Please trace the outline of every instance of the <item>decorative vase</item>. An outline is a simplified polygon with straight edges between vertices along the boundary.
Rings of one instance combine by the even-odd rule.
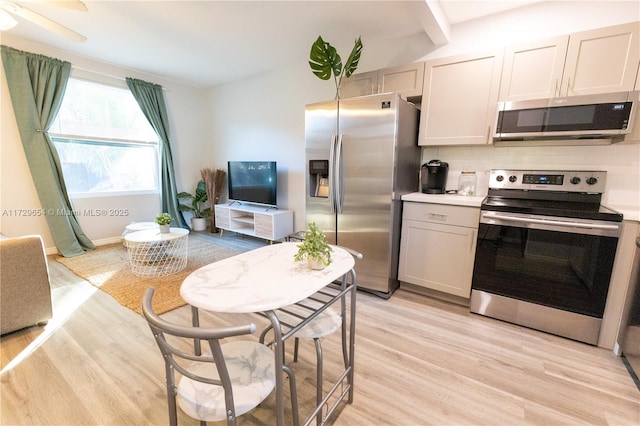
[[[317,260],[313,259],[309,259],[308,261],[308,265],[310,269],[315,270],[321,270],[325,267],[322,261]]]
[[[191,217],[191,227],[193,231],[202,231],[206,230],[207,224],[206,219],[204,218],[197,218],[193,217],[192,219]]]
[[[160,233],[169,233],[170,231],[170,224],[166,224],[168,225],[159,225],[160,231]]]

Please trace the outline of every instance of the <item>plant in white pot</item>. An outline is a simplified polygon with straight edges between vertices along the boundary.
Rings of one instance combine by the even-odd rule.
[[[201,231],[206,230],[207,224],[206,218],[208,218],[211,212],[210,208],[205,208],[205,204],[208,200],[206,184],[201,179],[196,186],[195,195],[193,195],[187,192],[180,192],[177,196],[178,200],[180,201],[179,210],[184,212],[185,211],[192,212],[193,216],[191,219],[191,228],[195,231]],[[182,202],[186,199],[186,203]]]
[[[310,268],[318,270],[322,269],[331,263],[331,254],[332,250],[328,243],[322,230],[316,226],[315,222],[311,222],[309,225],[309,229],[306,233],[303,241],[297,245],[298,251],[293,258],[297,262],[307,260]]]
[[[164,213],[159,213],[156,217],[154,221],[159,225],[160,231],[162,233],[169,233],[170,231],[170,224],[172,220],[172,217],[168,214],[170,213],[162,212]]]

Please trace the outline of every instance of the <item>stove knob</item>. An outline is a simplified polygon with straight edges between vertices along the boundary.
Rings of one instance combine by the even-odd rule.
[[[504,180],[504,176],[500,175],[496,176],[496,181],[498,182],[502,182]]]
[[[512,183],[516,182],[517,180],[517,176],[513,175],[509,177],[509,181]]]
[[[581,179],[580,178],[576,176],[576,177],[571,178],[570,183],[576,185],[580,183],[581,181]]]
[[[590,177],[586,179],[586,183],[589,185],[595,185],[598,181],[599,180],[595,177]]]

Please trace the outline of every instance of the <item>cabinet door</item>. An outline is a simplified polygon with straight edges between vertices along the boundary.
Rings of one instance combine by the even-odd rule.
[[[456,226],[444,225],[403,219],[398,280],[465,298],[470,298],[471,285],[477,233],[477,229]]]
[[[230,229],[230,217],[229,208],[225,206],[219,205],[215,205],[214,208],[216,227],[223,229]]]
[[[566,53],[569,40],[569,36],[563,36],[530,42],[506,47],[499,95],[500,101],[513,101],[546,98],[559,96]]]
[[[272,240],[274,239],[274,232],[273,221],[274,217],[273,215],[254,213],[254,218],[255,236],[262,238]]]
[[[496,114],[503,53],[503,48],[482,54],[476,54],[426,61],[425,66],[419,145],[483,145],[491,142],[490,135]]]
[[[640,22],[632,23],[577,33],[570,36],[562,85],[562,93],[568,95],[596,94],[601,93],[633,90],[640,57],[640,44],[638,40],[640,33]]]
[[[370,72],[355,74],[348,78],[343,80],[340,88],[341,98],[347,98],[368,95],[378,93],[378,72],[375,71]]]
[[[424,61],[403,66],[383,69],[378,71],[378,93],[393,92],[399,92],[403,98],[419,96],[422,95],[424,75]]]

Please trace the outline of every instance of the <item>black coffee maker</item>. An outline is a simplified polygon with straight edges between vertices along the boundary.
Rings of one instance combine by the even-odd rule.
[[[448,163],[435,159],[422,165],[421,170],[421,189],[422,193],[431,194],[441,194],[445,193],[446,182],[448,173]]]

